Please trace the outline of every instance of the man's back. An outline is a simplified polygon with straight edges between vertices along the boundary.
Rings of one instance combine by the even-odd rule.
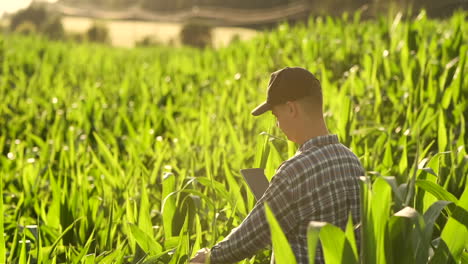
[[[288,236],[290,243],[299,263],[308,263],[307,254],[307,228],[310,221],[319,221],[331,223],[343,229],[346,225],[350,212],[353,217],[353,223],[357,223],[360,218],[360,208],[359,177],[365,174],[358,158],[347,148],[338,142],[336,135],[328,135],[311,139],[303,144],[296,155],[284,163],[280,168],[285,176],[290,177],[292,193],[292,201],[289,208],[297,212],[298,224]],[[317,249],[317,261],[322,261],[322,250]]]

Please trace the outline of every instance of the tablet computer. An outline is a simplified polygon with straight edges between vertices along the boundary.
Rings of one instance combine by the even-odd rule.
[[[240,170],[240,171],[252,192],[257,200],[261,198],[268,187],[269,185],[268,179],[266,177],[264,173],[264,169],[258,168],[252,168],[248,169],[244,169]]]

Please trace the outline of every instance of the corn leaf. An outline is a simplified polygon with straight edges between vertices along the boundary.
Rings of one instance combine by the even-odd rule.
[[[311,264],[315,263],[315,259],[316,251],[318,250],[317,246],[319,245],[319,236],[321,228],[322,228],[328,223],[324,222],[311,221],[308,226],[307,236],[308,254],[309,263]]]
[[[161,209],[163,220],[163,225],[166,238],[170,238],[173,235],[172,220],[176,211],[176,204],[174,196],[170,195],[175,188],[175,177],[172,173],[168,173],[164,175],[162,182],[162,204]]]
[[[357,258],[348,239],[346,237],[345,233],[339,228],[330,224],[326,224],[320,231],[320,239],[323,249],[324,258],[327,263],[358,263]]]
[[[416,186],[430,193],[440,200],[444,200],[456,203],[458,202],[457,198],[452,194],[439,185],[431,181],[425,180],[416,180]]]
[[[162,247],[158,242],[157,243],[152,235],[153,234],[148,234],[137,226],[137,225],[133,224],[129,224],[133,237],[138,244],[147,254],[152,255],[156,255],[162,252]]]
[[[145,181],[142,182],[141,191],[141,196],[139,212],[138,223],[138,227],[142,230],[147,234],[149,235],[153,235],[153,231],[151,217],[150,213],[151,207],[150,209],[148,194],[146,189],[147,187]]]
[[[4,219],[3,200],[3,176],[0,172],[0,212],[2,212],[0,215],[0,263],[6,263],[6,250],[5,246],[4,229]]]
[[[468,222],[468,188],[465,188],[465,190],[457,203],[457,207],[454,211],[452,215],[448,220],[441,234],[441,239],[445,242],[453,260],[457,262],[461,260],[462,254],[466,249],[465,247],[467,243],[468,235],[468,228],[467,230]],[[447,257],[445,260],[448,261]]]
[[[287,239],[275,217],[269,206],[265,202],[265,210],[267,221],[268,221],[271,233],[272,247],[274,252],[275,258],[276,263],[292,263],[290,264],[296,263],[295,256],[291,248]]]

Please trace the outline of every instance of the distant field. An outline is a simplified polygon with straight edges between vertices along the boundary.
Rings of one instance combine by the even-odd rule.
[[[138,21],[116,20],[105,21],[110,31],[110,35],[112,43],[117,46],[132,47],[136,41],[140,40],[147,36],[152,36],[164,43],[174,42],[179,44],[179,33],[183,24],[175,23],[168,23],[148,22]],[[249,29],[232,27],[219,27],[214,29],[213,34],[213,40],[215,47],[222,46],[228,44],[235,35],[239,35],[242,40],[250,39],[258,33],[257,31]],[[84,17],[63,17],[63,23],[66,31],[73,32],[83,32],[87,30],[93,22],[93,19]]]
[[[444,20],[429,19],[423,12],[414,18],[404,18],[402,13],[363,21],[357,13],[347,19],[328,17],[311,18],[306,24],[283,24],[248,41],[239,41],[225,48],[200,50],[185,47],[119,48],[99,44],[51,41],[37,36],[0,35],[0,213],[0,263],[108,263],[131,264],[139,263],[172,264],[186,263],[201,247],[212,247],[243,221],[257,202],[238,171],[243,168],[264,168],[269,180],[282,162],[295,154],[298,146],[285,140],[272,114],[251,117],[250,110],[264,100],[270,72],[286,66],[300,65],[314,73],[321,80],[327,128],[359,157],[366,171],[361,180],[360,255],[350,222],[345,233],[332,225],[314,222],[307,232],[309,252],[315,252],[318,238],[323,246],[326,263],[399,263],[468,263],[468,134],[467,130],[468,112],[468,13],[459,13]],[[123,45],[151,33],[167,40],[176,37],[180,26],[137,22],[112,22],[110,26],[114,44]],[[273,245],[278,263],[295,264],[285,236],[279,236],[279,225],[271,224]],[[268,264],[271,251],[266,249],[240,264]],[[85,19],[73,21],[67,18],[64,26],[80,32],[89,26]],[[230,38],[227,29],[223,35],[215,30],[215,41]]]

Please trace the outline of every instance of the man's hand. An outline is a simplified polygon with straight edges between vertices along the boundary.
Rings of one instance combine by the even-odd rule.
[[[203,264],[207,263],[209,264],[210,254],[210,249],[206,248],[205,248],[198,250],[195,256],[195,257],[190,260],[189,264]]]

